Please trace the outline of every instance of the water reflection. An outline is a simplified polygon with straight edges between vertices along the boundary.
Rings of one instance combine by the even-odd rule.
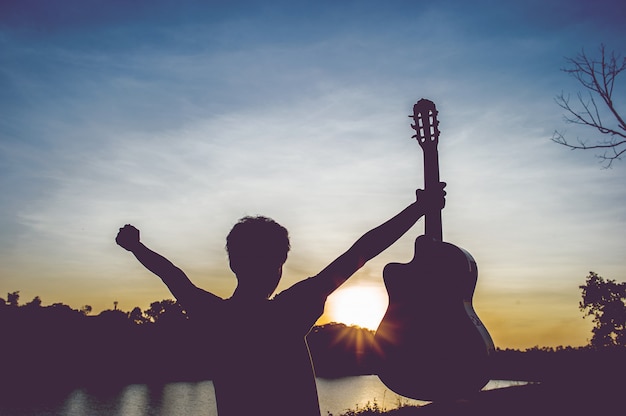
[[[132,385],[121,389],[111,389],[92,391],[88,391],[84,389],[77,389],[70,393],[62,409],[51,414],[66,416],[82,416],[86,415],[103,416],[122,415],[126,416],[145,415],[145,406],[142,408],[135,405],[138,403],[145,400],[146,394],[145,395],[146,386]],[[39,413],[30,413],[30,414],[39,416]]]
[[[64,414],[68,416],[78,416],[86,414],[87,404],[87,396],[83,390],[76,390],[71,393],[66,402]]]
[[[36,395],[28,400],[28,405],[22,401],[19,406],[7,407],[0,402],[0,415],[25,416],[149,416],[157,415],[178,416],[217,416],[216,405],[212,381],[190,382],[170,383],[163,385],[130,385],[116,389],[77,389],[68,394],[64,400],[57,400],[37,402]],[[427,403],[402,397],[389,390],[376,376],[358,376],[338,379],[318,379],[317,382],[322,416],[330,413],[338,415],[350,409],[361,408],[375,403],[382,409],[390,410],[402,405],[414,405]],[[502,388],[527,383],[511,381],[492,380],[484,389]],[[281,400],[280,393],[274,400]]]
[[[148,397],[148,387],[145,385],[130,385],[123,390],[118,408],[117,415],[132,416],[142,416],[147,414],[145,410],[150,409]]]
[[[163,391],[163,396],[160,408],[162,414],[175,416],[180,415],[217,415],[216,404],[212,381],[205,381],[197,383],[174,383],[166,385]]]
[[[336,414],[340,414],[350,409],[363,408],[369,403],[371,405],[377,404],[380,408],[389,410],[397,408],[400,405],[421,405],[429,402],[420,401],[406,398],[398,395],[389,389],[381,382],[377,376],[358,376],[336,379],[318,379],[317,383],[320,400],[320,405],[323,415],[329,413]]]
[[[52,409],[52,414],[66,416],[82,416],[86,415],[101,416],[137,416],[160,415],[184,416],[205,415],[213,416],[217,415],[213,385],[211,381],[193,383],[170,383],[163,386],[129,385],[120,390],[98,390],[90,391],[79,389],[70,393],[61,409],[56,410]],[[41,413],[33,409],[28,414],[35,416],[51,413]]]

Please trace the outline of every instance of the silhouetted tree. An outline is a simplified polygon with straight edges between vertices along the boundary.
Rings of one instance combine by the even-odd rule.
[[[103,310],[97,317],[100,322],[105,322],[109,324],[112,323],[125,323],[128,319],[128,313],[118,309],[108,310]]]
[[[314,326],[307,336],[308,344],[317,375],[323,377],[339,377],[348,375],[373,374],[378,363],[378,355],[373,331],[355,326],[349,326],[339,323],[330,323],[320,326]]]
[[[144,312],[151,322],[157,323],[172,322],[187,319],[186,313],[176,301],[170,299],[166,299],[161,301],[157,301],[150,304],[150,308]]]
[[[27,307],[33,308],[37,308],[41,307],[42,302],[39,296],[35,296],[32,301],[25,304],[24,306]]]
[[[586,279],[585,285],[579,286],[582,290],[582,300],[579,305],[580,309],[586,313],[585,316],[593,316],[593,321],[595,325],[592,331],[593,335],[591,341],[591,345],[595,347],[616,346],[626,346],[626,282],[619,283],[609,279],[605,280],[595,272],[590,272]]]
[[[129,313],[128,318],[135,324],[143,324],[149,321],[144,315],[140,308],[136,307]]]
[[[7,296],[7,302],[8,306],[13,307],[18,307],[19,305],[19,300],[20,294],[19,296],[19,291],[14,291],[16,292],[8,293]]]
[[[92,311],[92,306],[88,305],[85,305],[81,307],[80,312],[84,315],[89,315]]]
[[[583,49],[575,58],[567,58],[568,67],[561,70],[571,75],[587,90],[587,94],[577,92],[577,104],[571,103],[569,94],[562,93],[555,98],[556,103],[567,112],[564,117],[566,123],[586,126],[591,128],[601,135],[590,144],[579,138],[576,145],[566,139],[564,133],[555,130],[552,140],[571,149],[598,149],[604,152],[597,156],[604,161],[607,168],[626,151],[626,124],[616,107],[613,98],[615,80],[620,73],[626,69],[626,59],[612,52],[606,52],[604,44],[599,47],[600,57],[596,58],[589,57]]]

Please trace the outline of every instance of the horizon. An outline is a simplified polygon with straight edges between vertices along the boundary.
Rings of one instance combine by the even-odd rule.
[[[131,312],[136,308],[141,308],[142,316],[147,319],[142,323],[134,322],[133,325],[148,325],[155,324],[157,321],[145,313],[146,309],[136,306],[125,309],[113,302],[113,307],[100,310],[101,311],[87,310],[83,310],[61,302],[46,304],[43,302],[37,307],[44,308],[53,308],[57,306],[66,306],[76,313],[81,313],[83,317],[96,318],[100,317],[106,312],[119,312],[131,319]],[[314,325],[311,329],[313,333],[315,328],[322,328],[328,326],[342,326],[348,329],[352,329],[370,331],[372,334],[376,332],[376,326],[361,325],[358,323],[351,323],[348,321],[324,320],[324,317],[332,316],[332,312],[323,316]],[[517,348],[503,347],[495,345],[496,350],[504,351],[508,349],[521,351],[534,350],[538,349],[548,351],[552,350],[557,352],[561,348],[569,348],[580,349],[594,348],[592,343],[581,345],[558,345],[552,346],[538,345],[522,348]],[[336,341],[339,342],[347,342],[347,345],[353,345],[364,342],[356,338],[340,334]],[[29,310],[28,302],[24,302],[20,299],[18,309],[24,307]],[[154,302],[172,301],[177,302],[173,297],[168,299],[162,299]],[[612,347],[604,347],[605,349],[594,347],[599,351],[610,351]],[[91,305],[82,305],[86,307]],[[11,308],[9,305],[5,307]],[[113,321],[118,323],[120,321]],[[355,289],[361,289],[357,287]]]
[[[590,270],[617,282],[626,279],[626,214],[626,161],[618,161],[605,170],[592,151],[571,151],[550,141],[554,130],[564,130],[570,138],[593,138],[593,132],[567,125],[554,97],[563,92],[575,97],[582,87],[560,69],[582,50],[595,57],[600,44],[623,55],[626,9],[617,0],[499,3],[486,0],[473,4],[448,0],[436,4],[411,1],[382,4],[373,1],[256,3],[247,1],[126,4],[97,1],[90,4],[72,0],[61,6],[25,3],[0,4],[0,87],[0,190],[5,197],[0,202],[0,296],[19,290],[21,304],[39,295],[45,305],[60,302],[77,309],[88,303],[95,310],[147,308],[150,302],[173,298],[166,287],[113,242],[118,229],[129,222],[141,229],[142,241],[180,267],[197,286],[227,298],[236,286],[224,250],[226,234],[241,216],[269,215],[289,230],[292,247],[278,291],[322,270],[365,232],[390,218],[414,200],[415,189],[423,187],[422,154],[407,116],[421,97],[434,101],[439,111],[441,180],[447,182],[447,200],[443,215],[444,239],[469,251],[479,264],[474,306],[498,347],[523,349],[535,346],[587,345],[593,323],[579,312],[580,288]],[[424,231],[422,219],[401,240],[363,267],[329,300],[322,323],[334,318],[375,320],[385,302],[382,269],[389,262],[408,262],[413,256],[413,240]],[[624,113],[626,96],[615,93],[615,106]],[[616,91],[624,91],[625,79],[618,79]]]

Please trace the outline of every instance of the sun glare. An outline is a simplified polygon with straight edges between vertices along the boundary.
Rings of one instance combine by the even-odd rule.
[[[387,295],[383,287],[363,286],[349,286],[338,290],[329,297],[327,303],[327,316],[332,321],[349,325],[356,325],[365,328],[375,330],[378,326],[386,310],[388,302]]]

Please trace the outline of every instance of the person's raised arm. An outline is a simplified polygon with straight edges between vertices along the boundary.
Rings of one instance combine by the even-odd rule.
[[[150,271],[158,276],[167,286],[176,299],[182,304],[192,301],[200,294],[208,295],[216,298],[218,297],[195,286],[189,279],[183,271],[163,256],[153,251],[140,242],[140,231],[132,225],[128,224],[119,229],[118,235],[115,240],[118,245],[134,254],[138,261]]]
[[[417,200],[392,218],[379,226],[367,232],[354,243],[352,247],[326,267],[314,278],[326,295],[330,294],[343,283],[367,262],[389,247],[410,229],[423,215],[430,210],[442,209],[445,204],[445,183],[440,183],[440,187],[427,192],[422,190],[417,190]]]

